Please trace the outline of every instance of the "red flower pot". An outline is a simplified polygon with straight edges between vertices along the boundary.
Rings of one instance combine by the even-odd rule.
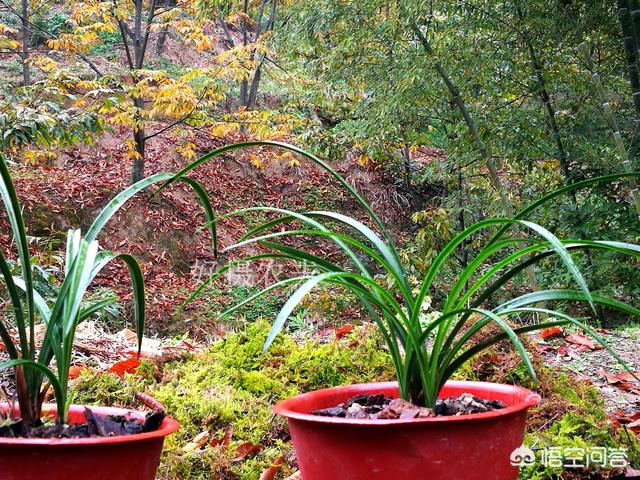
[[[174,419],[166,417],[157,431],[126,436],[106,437],[96,437],[77,439],[36,439],[0,438],[0,479],[6,480],[154,480],[159,463],[164,437],[178,430],[179,425]],[[144,418],[144,413],[119,408],[90,407],[93,413],[99,415],[130,415]],[[70,407],[69,418],[71,423],[85,423],[84,406],[74,406]],[[55,415],[55,405],[45,405],[44,409],[50,417]],[[0,407],[6,412],[8,408],[6,404]]]
[[[489,400],[499,400],[507,404],[507,408],[478,414],[414,419],[384,420],[363,420],[326,417],[311,415],[311,411],[334,406],[356,395],[384,393],[389,396],[399,396],[396,382],[363,384],[325,389],[300,395],[278,403],[273,410],[288,419],[289,427],[303,480],[392,480],[396,479],[455,480],[516,480],[518,468],[510,464],[511,452],[522,444],[524,432],[527,408],[539,404],[540,396],[521,387],[481,382],[448,381],[439,395],[443,398],[468,393]]]

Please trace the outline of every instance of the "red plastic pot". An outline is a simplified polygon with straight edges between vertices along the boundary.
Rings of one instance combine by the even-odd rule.
[[[164,437],[178,430],[179,425],[174,419],[166,417],[157,431],[126,436],[85,438],[81,439],[28,439],[0,438],[0,479],[8,480],[154,480],[159,463]],[[119,408],[99,407],[90,407],[93,413],[99,415],[127,415],[132,417],[145,418],[143,413]],[[74,423],[86,423],[83,406],[72,405],[69,412],[69,422]],[[44,409],[50,417],[55,415],[55,405],[45,405]],[[8,405],[0,405],[0,410],[8,411]]]
[[[468,415],[413,419],[385,420],[364,420],[311,416],[310,411],[335,406],[356,395],[383,393],[397,398],[398,390],[396,382],[363,384],[325,389],[303,394],[278,403],[273,410],[288,419],[290,431],[303,480],[392,480],[396,479],[455,480],[516,480],[519,470],[510,463],[511,452],[522,444],[524,432],[527,408],[539,404],[540,396],[521,387],[481,382],[467,382],[449,381],[441,391],[440,397],[449,397],[467,393],[489,400],[500,400],[508,406],[504,409]]]

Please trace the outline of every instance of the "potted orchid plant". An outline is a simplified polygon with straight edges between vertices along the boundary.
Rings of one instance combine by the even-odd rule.
[[[270,259],[304,262],[313,272],[274,283],[222,314],[229,315],[279,288],[294,288],[275,320],[264,347],[268,347],[304,298],[319,285],[338,286],[352,292],[377,326],[395,366],[397,382],[346,386],[306,393],[277,404],[273,410],[287,418],[302,475],[305,480],[417,478],[481,480],[515,480],[518,468],[510,463],[510,455],[522,442],[527,408],[538,404],[540,396],[517,386],[475,382],[456,382],[449,379],[474,356],[505,338],[512,343],[532,377],[536,372],[519,336],[532,331],[570,324],[592,336],[617,359],[621,360],[594,329],[552,305],[581,301],[593,310],[599,304],[640,317],[638,308],[592,293],[572,256],[575,251],[605,250],[635,257],[640,256],[640,246],[622,242],[559,238],[544,227],[524,219],[532,210],[572,189],[613,180],[626,174],[591,179],[555,191],[511,218],[491,218],[477,222],[455,236],[436,256],[417,289],[413,288],[392,236],[370,206],[341,176],[320,158],[289,145],[273,142],[248,142],[219,148],[177,173],[175,180],[220,154],[242,148],[270,145],[302,155],[329,172],[357,200],[367,214],[372,227],[348,215],[329,211],[298,212],[262,206],[241,209],[217,218],[216,223],[228,217],[258,212],[273,217],[248,230],[235,244],[223,249],[222,253],[257,244],[267,252],[249,255],[220,269],[191,296],[195,298],[208,283],[238,265]],[[557,258],[574,283],[568,288],[533,291],[502,302],[493,300],[506,284],[528,267],[551,257]],[[488,231],[494,233],[441,295],[445,299],[438,313],[425,320],[423,314],[436,280],[459,245],[475,234]],[[447,397],[498,402],[500,408],[454,416],[436,414],[442,399]],[[342,261],[323,257],[291,245],[285,240],[302,237],[323,240],[340,249]],[[394,419],[384,419],[369,398],[400,398],[416,407],[400,409],[405,413]],[[347,410],[359,401],[361,410],[377,412],[369,418],[324,415],[339,404]],[[514,326],[509,319],[531,314],[544,316],[549,320],[525,326]],[[527,235],[517,239],[508,234],[514,225]]]
[[[96,479],[155,479],[164,437],[178,430],[178,423],[160,411],[146,417],[143,413],[105,407],[85,407],[72,405],[68,390],[74,338],[79,323],[115,301],[113,297],[88,304],[83,302],[86,292],[97,275],[110,263],[119,260],[127,266],[133,291],[134,320],[139,348],[142,340],[145,318],[145,296],[143,276],[140,266],[133,256],[99,249],[97,238],[109,220],[131,197],[153,184],[173,178],[170,174],[157,174],[132,185],[112,199],[98,215],[85,235],[78,230],[68,231],[63,281],[53,302],[47,301],[38,291],[34,281],[29,242],[20,204],[6,160],[0,154],[0,196],[10,228],[20,274],[15,276],[8,258],[0,251],[0,279],[8,294],[9,316],[0,318],[0,338],[9,359],[0,363],[0,369],[14,369],[16,402],[0,404],[0,413],[5,420],[0,430],[0,467],[3,479],[47,478],[53,480],[90,477]],[[185,179],[204,203],[206,213],[211,212],[204,189],[194,181]],[[44,400],[50,390],[55,398],[55,405],[45,405]],[[35,331],[38,325],[44,326],[44,335],[39,341]]]

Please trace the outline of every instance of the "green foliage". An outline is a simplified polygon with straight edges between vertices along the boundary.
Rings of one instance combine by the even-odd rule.
[[[119,32],[99,31],[97,35],[99,39],[97,43],[91,48],[91,54],[98,55],[113,59],[118,55],[118,51],[122,46],[122,39]]]
[[[230,288],[223,289],[218,286],[213,286],[202,292],[202,298],[207,300],[207,310],[202,314],[208,318],[215,318],[223,311],[227,308],[240,302],[242,302],[256,294],[260,290],[256,287],[242,286],[234,286]],[[240,321],[251,323],[263,318],[273,318],[277,313],[283,302],[278,296],[274,295],[265,298],[262,302],[253,303],[242,312],[242,318],[234,318],[228,320],[237,325]]]
[[[61,33],[70,31],[70,18],[68,14],[62,12],[50,11],[46,10],[37,13],[31,17],[31,22],[33,26],[31,30],[30,46],[34,47],[44,43],[51,38],[57,37]]]
[[[626,68],[617,2],[528,1],[498,2],[464,2],[403,0],[392,5],[382,0],[331,0],[320,2],[304,0],[291,5],[289,21],[276,38],[290,69],[309,79],[305,89],[293,102],[310,120],[299,138],[325,158],[342,158],[346,152],[364,152],[400,178],[406,166],[397,160],[404,147],[434,146],[444,149],[442,158],[418,153],[409,155],[411,165],[422,167],[411,177],[419,191],[437,177],[447,191],[442,195],[424,190],[421,201],[443,209],[459,230],[483,218],[506,215],[497,188],[488,178],[486,164],[477,160],[482,151],[457,103],[462,102],[499,171],[499,177],[515,209],[557,186],[621,170],[620,141],[629,151],[632,169],[638,166],[638,105],[629,86],[629,73],[637,70],[637,62]],[[562,198],[531,219],[553,231],[566,231],[573,238],[627,239],[634,242],[640,233],[640,222],[628,203],[630,186],[616,183]],[[638,278],[629,274],[636,266],[633,260],[617,258],[602,260],[581,268],[590,288],[606,291],[611,277],[616,278],[616,293],[633,305],[639,301]],[[479,233],[459,249],[459,263],[464,267],[464,257],[478,251],[473,244],[482,240]],[[539,280],[543,287],[555,284],[564,270],[556,268]],[[594,84],[594,73],[602,80],[608,104],[604,107]],[[590,52],[596,66],[588,66],[578,48],[581,44]],[[413,263],[423,263],[420,239],[409,247],[417,251]],[[415,28],[429,41],[430,48],[423,48]],[[515,279],[514,291],[522,288],[522,280]],[[611,118],[615,118],[621,130],[612,127]],[[355,22],[368,28],[351,28]],[[447,80],[457,95],[448,90]],[[450,75],[445,82],[441,71]],[[447,238],[435,238],[442,244]]]
[[[545,430],[529,432],[525,437],[524,444],[536,451],[536,463],[520,468],[520,480],[559,480],[573,474],[579,474],[581,478],[591,478],[598,479],[610,478],[611,468],[603,468],[598,465],[592,465],[587,468],[576,469],[543,465],[541,461],[541,450],[546,447],[563,449],[563,451],[586,452],[586,454],[593,449],[626,449],[626,455],[630,465],[637,465],[639,458],[638,444],[633,434],[627,434],[622,430],[615,430],[609,423],[599,395],[593,388],[576,389],[576,385],[572,385],[571,399],[576,400],[575,409],[566,412],[549,424]],[[562,462],[567,465],[571,463],[570,457],[563,457]],[[578,459],[582,464],[585,459]]]
[[[11,97],[6,100],[0,100],[0,148],[5,151],[14,152],[21,147],[27,146],[31,144],[49,148],[75,145],[82,141],[92,144],[94,135],[99,135],[107,129],[104,120],[95,114],[87,112],[82,112],[66,106],[69,99],[66,94],[60,95],[60,89],[39,84],[31,86],[19,98]],[[46,101],[42,101],[42,97],[47,97]]]

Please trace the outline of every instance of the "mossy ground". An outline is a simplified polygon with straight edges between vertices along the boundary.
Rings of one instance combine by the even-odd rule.
[[[286,456],[281,475],[294,472],[295,462],[288,439],[285,422],[272,414],[271,407],[275,401],[309,390],[358,382],[389,380],[393,378],[392,364],[373,328],[362,328],[340,341],[324,343],[314,340],[299,343],[282,334],[265,354],[262,347],[270,326],[266,323],[259,322],[249,326],[245,332],[230,335],[215,344],[206,352],[182,361],[164,365],[162,376],[148,363],[138,375],[127,376],[124,381],[114,376],[85,374],[75,384],[75,401],[83,403],[121,404],[131,399],[135,390],[146,390],[165,405],[168,413],[181,423],[181,431],[166,440],[163,460],[158,478],[167,479],[255,479],[281,455]],[[256,454],[233,462],[238,446],[245,442],[260,443],[264,448]],[[210,439],[200,448],[185,452],[185,446],[202,432],[207,432]],[[210,440],[223,437],[228,428],[233,428],[232,441],[227,445],[210,446]]]
[[[539,355],[533,355],[534,368],[537,374],[537,381],[531,378],[509,342],[503,342],[472,360],[460,375],[477,380],[516,384],[541,393],[542,401],[539,406],[530,410],[524,444],[536,452],[536,461],[533,465],[521,468],[519,480],[575,480],[579,479],[602,480],[611,478],[621,473],[621,469],[604,469],[592,464],[589,468],[575,468],[551,467],[541,464],[541,452],[545,447],[556,448],[571,455],[590,451],[594,448],[625,449],[628,461],[636,468],[640,463],[640,449],[633,433],[613,427],[604,408],[603,398],[597,388],[588,384],[576,382],[567,374],[548,367]],[[563,457],[562,464],[572,464],[568,457]]]
[[[392,363],[373,327],[362,327],[342,340],[323,343],[317,340],[297,341],[282,334],[267,352],[261,351],[269,326],[266,322],[258,322],[248,326],[244,332],[229,335],[203,353],[162,365],[144,363],[136,375],[129,375],[123,380],[111,375],[84,374],[75,384],[75,402],[90,404],[131,404],[134,391],[147,391],[165,404],[167,411],[179,421],[182,427],[179,433],[166,439],[159,479],[228,479],[255,480],[279,457],[284,457],[284,464],[278,478],[284,478],[295,470],[295,458],[292,454],[285,422],[272,414],[271,407],[275,401],[303,391],[344,384],[393,379]],[[457,377],[519,384],[539,391],[545,400],[531,412],[525,444],[530,446],[585,447],[625,447],[633,463],[639,459],[636,441],[609,424],[599,393],[595,388],[578,383],[545,367],[540,358],[534,356],[539,382],[534,384],[508,344],[501,344],[473,360]],[[521,480],[564,479],[607,479],[613,472],[578,469],[565,470],[548,468],[539,463],[521,470]],[[236,458],[238,446],[246,442],[264,446],[259,452],[241,459]],[[211,440],[223,438],[230,430],[232,434],[230,443],[212,446]],[[206,439],[198,448],[189,443],[203,431]]]

